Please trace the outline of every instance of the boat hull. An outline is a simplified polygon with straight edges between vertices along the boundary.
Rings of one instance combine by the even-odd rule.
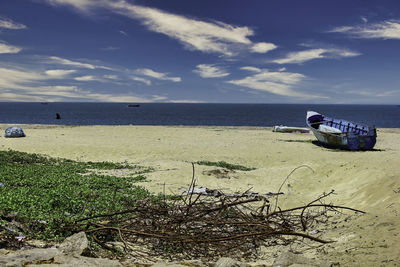
[[[329,118],[315,112],[311,111],[307,113],[306,123],[320,143],[329,146],[352,150],[371,150],[375,145],[377,136],[375,127],[367,126],[356,123],[338,119]],[[321,131],[318,125],[322,125],[340,130],[339,133],[327,132]]]
[[[348,134],[350,133],[344,134],[334,134],[324,133],[312,128],[311,130],[318,141],[328,146],[337,147],[345,149],[354,150],[372,150],[376,143],[376,136],[372,135],[361,135],[363,136]]]

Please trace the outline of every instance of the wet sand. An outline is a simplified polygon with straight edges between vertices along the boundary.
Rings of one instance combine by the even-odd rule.
[[[64,126],[20,125],[28,137],[16,139],[4,139],[4,131],[8,125],[1,125],[0,150],[10,149],[84,161],[103,161],[126,162],[153,167],[155,171],[147,175],[149,181],[141,184],[153,192],[179,193],[180,189],[189,185],[192,175],[192,162],[203,161],[221,161],[256,168],[252,171],[236,171],[215,175],[217,167],[195,165],[195,176],[199,186],[231,192],[250,190],[257,193],[276,192],[289,173],[299,166],[305,165],[294,172],[282,188],[283,195],[280,199],[280,205],[284,208],[303,205],[315,199],[325,192],[336,191],[326,201],[366,211],[366,216],[352,216],[345,221],[332,225],[322,233],[322,238],[336,241],[322,246],[314,243],[314,248],[304,245],[290,248],[284,247],[265,252],[264,262],[270,264],[273,256],[282,251],[299,250],[306,256],[339,263],[343,266],[395,266],[400,264],[400,176],[400,129],[379,129],[377,143],[374,151],[354,152],[328,149],[317,145],[313,134],[287,133],[273,133],[270,128],[244,127],[178,127],[156,126]],[[355,213],[346,212],[349,216]]]

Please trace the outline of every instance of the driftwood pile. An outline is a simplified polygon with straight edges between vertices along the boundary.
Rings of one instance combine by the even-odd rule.
[[[211,260],[225,256],[240,258],[255,259],[262,246],[286,245],[306,239],[321,243],[331,242],[310,234],[309,230],[329,221],[330,212],[338,212],[345,209],[357,212],[363,212],[351,208],[323,203],[323,199],[330,195],[333,191],[323,195],[306,205],[284,210],[278,207],[278,201],[271,201],[266,197],[247,193],[232,195],[226,195],[221,192],[215,196],[206,196],[202,194],[195,194],[195,181],[193,177],[188,193],[171,199],[155,200],[147,199],[139,202],[135,208],[117,213],[83,219],[78,223],[85,223],[87,235],[104,248],[111,250],[110,241],[119,241],[123,246],[124,252],[152,257],[156,256],[168,259],[182,259],[205,258]],[[279,192],[274,196],[269,198],[278,198]],[[98,223],[99,218],[105,220]]]

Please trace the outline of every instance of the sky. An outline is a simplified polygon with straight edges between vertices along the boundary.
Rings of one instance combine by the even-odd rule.
[[[205,103],[297,103],[326,104],[400,104],[400,1],[340,0],[331,1],[311,0],[190,0],[0,0],[0,102],[10,101],[29,102],[130,102]]]

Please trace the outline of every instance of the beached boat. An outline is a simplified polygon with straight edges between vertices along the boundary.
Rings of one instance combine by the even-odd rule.
[[[311,129],[303,127],[297,127],[285,126],[279,125],[281,126],[274,126],[272,130],[274,132],[291,133],[309,133]]]
[[[318,140],[320,142],[327,145],[337,147],[353,150],[370,150],[375,146],[377,134],[375,126],[369,126],[340,119],[330,118],[313,111],[307,111],[306,122]]]

